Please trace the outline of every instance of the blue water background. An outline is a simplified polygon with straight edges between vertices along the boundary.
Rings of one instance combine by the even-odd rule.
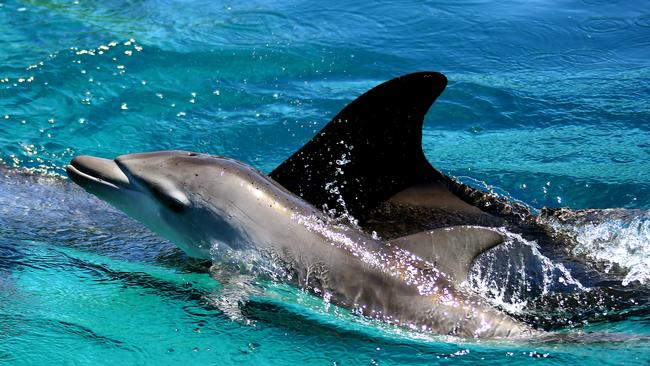
[[[0,1],[0,158],[8,167],[32,169],[38,177],[53,173],[60,174],[73,155],[89,154],[107,157],[138,151],[181,149],[227,155],[268,172],[314,135],[337,111],[367,89],[396,75],[421,70],[442,71],[451,82],[425,119],[423,147],[432,165],[466,182],[505,194],[536,209],[545,206],[650,208],[650,5],[645,1],[392,1],[388,2],[218,1]],[[172,363],[235,364],[383,364],[453,362],[527,364],[531,362],[601,364],[644,364],[650,359],[648,344],[605,344],[552,347],[514,344],[480,345],[402,335],[397,330],[379,330],[351,317],[305,310],[312,298],[289,289],[280,301],[286,321],[247,325],[231,321],[204,300],[218,285],[206,275],[164,258],[172,247],[76,189],[60,182],[5,179],[0,187],[2,252],[0,294],[0,363],[15,364],[71,363],[168,364]],[[648,334],[647,318],[594,326]]]

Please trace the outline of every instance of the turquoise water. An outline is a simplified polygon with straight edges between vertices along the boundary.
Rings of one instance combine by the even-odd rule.
[[[208,1],[0,1],[0,158],[3,164],[0,189],[0,364],[259,364],[368,365],[457,363],[522,364],[647,364],[650,360],[650,343],[635,338],[650,335],[649,297],[650,263],[650,7],[643,1],[539,1],[517,2],[468,1],[355,3],[286,1],[233,3]],[[570,227],[581,239],[573,253],[605,267],[621,266],[629,288],[628,301],[594,306],[578,303],[579,324],[549,326],[557,331],[610,332],[598,342],[545,343],[523,342],[476,342],[412,333],[364,320],[290,287],[265,283],[240,305],[243,318],[233,320],[223,306],[223,299],[240,299],[207,275],[204,264],[191,262],[170,245],[61,178],[65,166],[74,155],[87,154],[109,157],[130,152],[176,148],[228,155],[268,172],[314,135],[340,108],[364,91],[389,78],[420,69],[445,72],[451,83],[425,119],[423,147],[433,165],[465,182],[499,192],[532,207],[626,208],[624,219],[602,219],[600,224],[580,223]],[[518,303],[510,310],[525,313],[528,305]],[[487,294],[493,286],[488,280],[480,290]]]

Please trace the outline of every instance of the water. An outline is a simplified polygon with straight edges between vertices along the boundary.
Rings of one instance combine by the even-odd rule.
[[[645,1],[469,1],[359,3],[286,1],[233,3],[206,1],[0,1],[0,158],[4,164],[0,186],[0,363],[12,364],[276,364],[302,363],[315,365],[471,363],[527,364],[533,360],[553,364],[648,364],[650,345],[637,337],[650,335],[647,287],[650,282],[648,232],[650,201],[650,9]],[[590,287],[571,263],[546,262],[551,255],[526,242],[505,247],[535,260],[527,268],[507,277],[512,293],[501,292],[488,270],[497,262],[486,257],[476,270],[473,284],[482,294],[522,317],[559,332],[582,330],[599,334],[601,342],[540,343],[476,342],[407,332],[365,320],[292,288],[262,283],[262,293],[241,294],[243,319],[234,321],[217,306],[226,291],[206,273],[204,264],[191,262],[170,245],[55,175],[78,153],[110,157],[123,153],[174,148],[228,155],[268,172],[304,143],[342,107],[365,90],[393,76],[418,70],[445,72],[451,83],[425,119],[423,147],[433,165],[465,182],[493,190],[533,207],[624,208],[621,215],[597,214],[593,220],[541,218],[562,234],[577,238],[571,253],[617,281],[627,283],[612,294]],[[535,296],[522,296],[531,285]],[[18,174],[28,168],[33,175]]]

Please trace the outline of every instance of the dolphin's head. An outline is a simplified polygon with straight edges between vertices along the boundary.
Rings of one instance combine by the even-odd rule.
[[[242,183],[253,169],[241,163],[222,157],[179,151],[158,152],[123,155],[113,160],[89,156],[77,156],[66,169],[70,178],[84,189],[136,219],[155,232],[176,244],[190,256],[200,258],[210,258],[218,248],[237,248],[248,241],[237,216],[233,214],[233,201],[239,196],[243,196]]]

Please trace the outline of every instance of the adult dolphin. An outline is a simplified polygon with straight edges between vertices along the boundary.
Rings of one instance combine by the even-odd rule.
[[[273,276],[320,294],[333,303],[356,310],[367,316],[409,328],[446,334],[480,338],[529,336],[538,332],[486,304],[459,284],[464,280],[471,262],[476,255],[500,243],[502,239],[498,233],[484,228],[468,227],[454,227],[425,232],[385,243],[352,227],[338,224],[327,215],[252,167],[228,158],[180,151],[166,151],[120,156],[113,160],[84,156],[75,157],[67,169],[70,178],[89,192],[108,202],[176,244],[191,256],[211,259],[245,257],[244,264],[253,264],[254,272]]]

